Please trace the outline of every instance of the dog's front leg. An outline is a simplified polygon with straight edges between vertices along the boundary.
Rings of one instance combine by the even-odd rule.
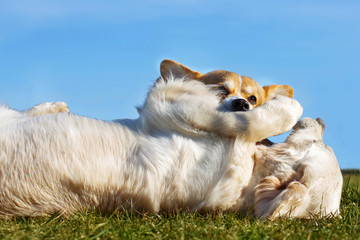
[[[249,111],[243,112],[237,112],[219,111],[219,99],[205,88],[201,85],[193,83],[185,88],[182,84],[180,88],[172,88],[166,85],[166,94],[163,94],[164,90],[160,88],[151,91],[144,106],[140,111],[140,117],[145,131],[163,131],[167,129],[188,135],[196,135],[205,132],[209,132],[228,137],[235,137],[240,136],[249,141],[257,142],[263,139],[289,131],[296,123],[302,113],[302,108],[298,102],[294,99],[282,96],[278,96],[261,106]]]
[[[274,99],[270,100],[263,105],[252,110],[247,112],[242,113],[247,116],[246,117],[248,125],[248,128],[245,132],[245,137],[250,141],[256,142],[269,137],[281,134],[290,130],[291,130],[301,116],[303,111],[301,105],[295,100],[291,98],[283,96],[276,96]]]

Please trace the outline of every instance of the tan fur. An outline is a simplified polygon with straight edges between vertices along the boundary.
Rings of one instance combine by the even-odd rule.
[[[67,104],[64,102],[49,102],[45,103],[42,103],[35,106],[23,112],[25,114],[29,116],[40,116],[46,114],[52,114],[56,113],[69,112],[69,110]]]
[[[284,95],[289,97],[293,97],[294,92],[292,87],[287,85],[271,85],[269,86],[264,86],[263,89],[265,100],[266,101],[271,99],[277,95]]]

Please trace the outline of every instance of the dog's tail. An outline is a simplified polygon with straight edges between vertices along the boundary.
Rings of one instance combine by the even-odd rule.
[[[289,217],[304,217],[308,216],[307,209],[310,203],[310,197],[308,193],[308,188],[304,185],[298,181],[294,180],[293,181],[281,182],[278,178],[274,176],[270,176],[265,178],[260,181],[255,190],[255,213],[256,217],[264,219],[265,218],[272,218],[284,216]]]

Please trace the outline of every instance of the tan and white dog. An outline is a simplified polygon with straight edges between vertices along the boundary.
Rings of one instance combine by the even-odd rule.
[[[66,113],[40,115],[53,112],[50,106],[49,111],[32,109],[26,113],[17,112],[4,106],[0,106],[0,216],[35,216],[57,212],[68,214],[86,208],[107,211],[131,208],[147,212],[170,211],[181,209],[194,211],[201,210],[219,210],[240,211],[244,205],[243,191],[251,179],[254,163],[253,157],[257,147],[255,142],[290,130],[302,114],[302,108],[296,100],[285,96],[278,96],[265,102],[260,95],[255,95],[261,105],[249,111],[232,111],[227,105],[226,96],[212,86],[184,75],[177,76],[177,64],[170,65],[165,62],[162,66],[162,76],[150,90],[143,106],[139,111],[139,118],[134,120],[122,120],[111,122],[97,120]],[[226,89],[243,89],[241,80],[238,87],[232,86],[224,81]],[[169,77],[164,71],[164,65],[168,72],[176,73]]]

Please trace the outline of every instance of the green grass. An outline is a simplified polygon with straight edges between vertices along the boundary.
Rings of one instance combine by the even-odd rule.
[[[352,174],[349,181],[349,175],[344,176],[347,183],[344,188],[341,209],[342,217],[329,219],[313,217],[312,219],[280,219],[273,221],[261,221],[248,217],[242,217],[236,214],[214,214],[202,215],[194,213],[190,213],[151,215],[140,215],[128,213],[117,213],[107,217],[95,212],[81,212],[67,218],[55,215],[49,217],[33,218],[15,218],[8,220],[0,220],[0,239],[360,239],[360,192],[354,187],[360,179],[360,175]]]
[[[360,174],[348,173],[343,173],[344,179],[344,184],[357,189],[360,190]]]

